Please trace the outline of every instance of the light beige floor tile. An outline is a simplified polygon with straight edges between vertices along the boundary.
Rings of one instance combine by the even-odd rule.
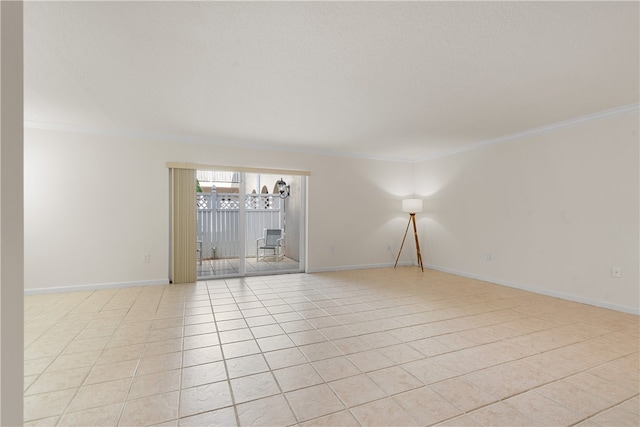
[[[533,391],[530,391],[510,398],[503,401],[504,403],[530,418],[535,425],[571,425],[583,419],[580,415],[560,404]]]
[[[23,390],[25,393],[33,383],[38,379],[39,375],[25,375],[23,381]]]
[[[215,315],[216,321],[220,323],[228,321],[233,321],[238,320],[245,324],[245,326],[242,326],[243,328],[247,326],[243,319],[243,315],[242,311],[238,310],[232,310],[234,311],[216,312]],[[223,330],[229,330],[229,328],[225,327],[223,323]]]
[[[251,327],[251,331],[256,339],[279,335],[281,335],[285,333],[283,329],[279,325],[275,324],[267,324],[263,325]]]
[[[280,390],[271,372],[265,372],[244,377],[232,379],[230,382],[234,397],[235,403],[241,403],[274,395],[280,393]]]
[[[542,385],[552,382],[553,378],[542,372],[537,371],[531,368],[523,361],[514,361],[465,375],[464,378],[490,394],[500,399],[506,398]]]
[[[430,359],[423,359],[403,364],[401,366],[419,380],[425,384],[429,384],[445,380],[450,378],[457,377],[456,373],[446,368],[429,358]]]
[[[51,372],[72,369],[82,367],[92,366],[96,362],[102,351],[94,350],[92,351],[83,352],[66,355],[62,355],[58,357],[47,367],[46,371]]]
[[[74,412],[97,407],[104,406],[125,401],[131,382],[130,378],[107,382],[83,386],[79,389],[69,405],[68,411]]]
[[[372,347],[377,348],[386,347],[398,344],[401,344],[401,341],[389,333],[387,332],[376,332],[359,336],[364,340],[369,343]]]
[[[246,318],[245,320],[249,327],[252,328],[256,327],[272,325],[277,323],[274,318],[270,315],[263,315],[265,316],[261,316]]]
[[[329,316],[325,316],[327,317],[322,317],[318,318],[308,319],[308,321],[302,321],[298,323],[307,325],[312,328],[320,329],[337,326],[341,326],[341,323],[334,318]],[[297,322],[291,322],[292,324]]]
[[[424,384],[399,366],[393,366],[388,368],[384,368],[379,370],[367,373],[367,376],[372,380],[389,396],[413,389],[423,386]]]
[[[586,391],[565,380],[561,380],[543,386],[539,388],[535,389],[536,392],[554,401],[559,403],[578,414],[583,419],[593,415],[609,407],[612,404],[596,396],[598,392],[594,390]]]
[[[361,374],[361,372],[346,356],[341,356],[334,358],[320,360],[312,363],[319,374],[323,377],[326,382],[330,382],[336,380]]]
[[[228,359],[236,357],[247,356],[247,355],[256,354],[261,352],[256,341],[254,340],[248,340],[250,341],[245,341],[227,344],[222,344],[223,353],[224,357]]]
[[[104,349],[111,338],[111,335],[103,336],[89,338],[79,339],[74,339],[64,350],[61,354],[69,354],[88,351],[93,350],[100,350]]]
[[[131,360],[99,365],[95,365],[86,379],[85,384],[93,384],[125,378],[133,377],[138,364],[138,360]]]
[[[243,328],[241,329],[235,329],[227,331],[223,331],[219,332],[219,336],[221,344],[226,344],[236,342],[250,340],[254,338],[253,334],[249,328]]]
[[[245,320],[241,318],[238,319],[224,320],[216,319],[217,329],[221,332],[233,330],[238,329],[249,328]]]
[[[580,372],[581,369],[578,363],[575,363],[569,360],[562,354],[563,350],[562,349],[558,349],[525,358],[524,361],[535,370],[543,370],[554,378],[561,378]]]
[[[346,355],[356,353],[372,350],[374,348],[368,343],[359,337],[356,336],[334,340],[332,342],[342,353]]]
[[[360,424],[353,416],[349,411],[343,411],[332,414],[311,420],[300,424],[300,426],[307,427],[334,427],[338,426],[343,427],[360,427]]]
[[[217,333],[208,333],[210,334],[205,334],[190,336],[185,336],[183,345],[184,350],[187,350],[204,347],[207,347],[220,344]]]
[[[306,345],[311,344],[327,341],[327,338],[323,334],[316,330],[305,330],[307,331],[294,332],[289,334],[290,339],[298,346]]]
[[[453,378],[432,384],[431,383],[430,388],[442,396],[455,406],[462,412],[467,412],[497,401],[498,399],[462,378]]]
[[[285,395],[291,406],[299,422],[306,421],[317,418],[343,410],[345,407],[329,387],[326,383],[319,385],[286,393]]]
[[[237,426],[235,412],[233,407],[229,407],[194,415],[189,417],[181,418],[179,422],[180,427],[201,427],[205,426],[224,427],[233,427]]]
[[[606,380],[612,381],[621,386],[637,391],[640,389],[640,374],[637,370],[625,369],[625,365],[624,362],[619,359],[593,368],[587,371],[589,374],[594,375]]]
[[[331,342],[326,341],[324,342],[306,345],[299,347],[299,348],[304,354],[308,360],[313,362],[320,360],[334,357],[343,355],[342,354],[339,349]]]
[[[431,425],[456,416],[461,414],[461,411],[428,387],[426,386],[394,396],[393,400],[409,414],[410,414],[417,423],[423,425]]]
[[[237,409],[240,425],[245,426],[287,426],[296,424],[296,419],[283,395],[280,394],[237,405]]]
[[[636,397],[630,399],[619,405],[621,408],[626,410],[636,415],[640,415],[640,396],[636,396]]]
[[[151,342],[147,343],[144,349],[144,357],[149,357],[164,354],[177,352],[182,350],[182,338],[174,338],[170,339]]]
[[[173,353],[169,353],[146,357],[140,359],[136,373],[138,375],[144,375],[156,372],[167,371],[180,368],[182,363],[182,352],[175,352]]]
[[[205,347],[188,350],[183,351],[183,361],[182,363],[183,367],[188,367],[208,363],[219,361],[223,360],[222,351],[220,346],[212,346],[208,347]]]
[[[224,362],[220,361],[184,368],[182,371],[182,388],[189,388],[200,385],[222,381],[227,379],[227,374]]]
[[[261,338],[257,339],[258,344],[262,352],[266,352],[278,350],[286,348],[296,347],[291,339],[286,335],[277,335],[272,337]]]
[[[230,378],[235,378],[254,374],[268,371],[269,367],[266,362],[264,356],[261,354],[256,354],[254,355],[246,356],[230,359],[226,361],[226,365],[229,377]]]
[[[191,325],[203,323],[209,323],[214,322],[214,317],[212,313],[208,313],[204,314],[189,316],[185,316],[184,319],[184,325]]]
[[[83,427],[92,426],[96,427],[101,426],[117,426],[120,415],[124,406],[124,402],[75,412],[66,412],[60,419],[59,426],[72,426]]]
[[[146,375],[134,377],[127,399],[135,399],[143,397],[175,391],[180,389],[181,370],[172,370],[170,371],[163,371]]]
[[[272,371],[282,391],[286,392],[318,384],[325,382],[323,380],[311,364],[303,364]]]
[[[355,417],[362,425],[371,426],[412,426],[416,425],[416,421],[411,415],[390,398],[373,402],[351,409],[352,413]]]
[[[369,350],[364,352],[354,353],[346,356],[363,372],[367,372],[392,366],[394,365],[394,363],[377,350]]]
[[[45,371],[50,364],[55,360],[55,357],[46,357],[42,358],[27,360],[24,361],[24,376],[31,375],[38,375]]]
[[[378,348],[378,351],[389,359],[396,364],[401,364],[423,359],[424,355],[418,351],[406,344],[397,344],[386,347]]]
[[[298,365],[307,362],[307,360],[302,352],[297,348],[290,348],[264,353],[265,358],[272,370],[278,369],[290,366]]]
[[[421,353],[428,357],[435,356],[452,351],[451,349],[444,344],[434,338],[424,338],[416,341],[411,341],[408,345],[419,351]]]
[[[524,415],[515,409],[501,402],[498,402],[476,410],[467,414],[469,416],[475,421],[484,426],[533,426],[537,424],[534,421]]]
[[[351,337],[357,335],[353,330],[343,325],[329,327],[318,329],[319,334],[320,333],[329,340],[337,340],[343,338]]]
[[[27,421],[56,416],[62,414],[66,407],[73,397],[76,391],[75,389],[69,389],[65,390],[62,390],[26,396],[24,398],[24,420]]]
[[[185,325],[183,333],[185,337],[187,336],[191,336],[205,334],[213,333],[217,331],[215,323],[212,322],[208,323],[204,323],[192,325]],[[246,328],[246,323],[245,326]]]
[[[577,419],[580,425],[638,425],[640,378],[640,331],[638,317],[429,270],[401,268],[204,281],[194,284],[65,293],[25,298],[25,402],[61,387],[74,392],[83,371],[93,370],[90,381],[107,381],[81,386],[64,413],[26,421],[26,425],[82,424],[113,425],[114,414],[124,408],[125,400],[142,402],[167,393],[182,394],[182,425],[235,425],[236,417],[226,376],[210,378],[195,368],[218,362],[227,365],[232,381],[254,378],[257,388],[248,380],[233,383],[242,401],[236,408],[248,408],[244,418],[259,423],[268,418],[277,424],[357,425],[353,413],[377,426],[394,414],[393,425],[477,425],[570,423]],[[361,376],[365,372],[393,397],[391,401],[384,397],[347,410],[331,388],[320,381],[336,383]],[[179,426],[178,413],[158,408],[158,426]],[[403,384],[402,368],[428,386],[402,392],[418,383]],[[282,390],[299,419],[293,419],[283,405]],[[269,367],[281,378],[257,381],[256,375],[270,376]],[[341,393],[348,395],[366,388],[345,386]],[[183,358],[187,381],[179,393]],[[136,376],[129,378],[131,365],[139,361]],[[184,387],[220,378],[224,380],[189,388]],[[135,417],[129,404],[127,417]],[[488,393],[498,389],[498,397]],[[507,403],[494,401],[501,396]]]
[[[165,393],[133,400],[128,400],[125,405],[120,422],[120,424],[125,426],[144,425],[153,425],[178,418],[178,405],[179,391]]]
[[[287,312],[283,313],[272,313],[272,315],[277,322],[289,322],[299,320],[303,320],[304,318],[299,313],[295,312]]]
[[[336,394],[346,406],[350,408],[359,405],[386,397],[388,395],[365,374],[349,377],[334,381],[329,384]]]
[[[151,328],[152,330],[169,328],[182,327],[185,323],[188,318],[186,318],[181,315],[180,316],[176,316],[157,318],[153,322]],[[213,321],[213,315],[208,321]]]
[[[619,406],[617,406],[593,417],[592,421],[602,426],[633,427],[640,425],[640,417],[632,412],[630,412]]]
[[[636,390],[632,390],[618,384],[615,381],[606,379],[584,372],[566,378],[566,381],[587,392],[596,394],[599,397],[608,402],[614,404],[629,399],[639,392]]]
[[[85,329],[76,336],[76,339],[80,339],[104,337],[108,337],[112,335],[116,330],[119,326],[116,324],[107,325],[96,327],[89,327]]]
[[[468,415],[461,415],[463,416],[456,417],[441,423],[436,424],[436,427],[481,427],[478,423]]]
[[[135,344],[135,345],[119,347],[114,347],[105,349],[99,357],[96,362],[96,364],[103,364],[114,363],[129,360],[139,359],[144,349],[144,344]]]
[[[231,393],[228,382],[224,381],[217,383],[207,384],[200,386],[181,390],[179,414],[181,418],[226,407],[232,405]]]
[[[38,377],[25,392],[25,396],[35,394],[61,390],[80,387],[92,368],[86,367],[83,368],[71,369],[70,370],[45,373]]]

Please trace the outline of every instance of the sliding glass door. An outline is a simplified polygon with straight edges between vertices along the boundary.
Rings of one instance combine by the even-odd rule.
[[[198,279],[274,274],[304,271],[303,259],[304,237],[304,210],[306,181],[304,176],[284,175],[250,172],[207,170],[197,170],[199,191],[196,196],[197,216],[197,271]],[[286,190],[281,192],[277,183]]]

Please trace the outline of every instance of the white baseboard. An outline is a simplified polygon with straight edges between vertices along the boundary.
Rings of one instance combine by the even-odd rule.
[[[27,289],[23,290],[25,295],[36,295],[80,291],[89,291],[113,288],[121,288],[145,286],[168,285],[170,280],[166,279],[156,279],[154,280],[135,281],[127,282],[119,282],[99,284],[82,285],[47,288]]]
[[[581,303],[614,310],[636,315],[640,315],[640,309],[574,295],[502,280],[453,269],[429,264],[427,264],[423,267],[435,270],[509,287],[513,288]],[[83,285],[49,288],[27,289],[23,290],[25,295],[35,295],[65,292],[81,291],[144,286],[169,285],[169,279],[156,279],[152,280],[125,282],[120,282],[100,284]],[[381,263],[377,264],[371,264],[324,267],[307,269],[306,273],[316,273],[393,267],[394,263]],[[418,264],[412,262],[401,262],[397,266],[413,266]]]
[[[636,315],[640,315],[640,309],[638,308],[624,306],[607,302],[564,293],[522,284],[502,280],[448,268],[431,265],[425,265],[425,268],[431,269],[483,281],[513,288],[553,297],[590,305],[614,310]]]
[[[306,272],[309,273],[315,273],[328,272],[343,271],[363,269],[383,268],[392,267],[394,266],[394,263],[381,263],[377,264],[352,265],[344,266],[338,266],[315,268],[308,268]],[[409,266],[414,265],[412,262],[399,262],[397,266]]]

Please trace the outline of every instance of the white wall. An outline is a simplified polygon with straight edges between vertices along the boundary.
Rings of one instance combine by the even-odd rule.
[[[25,129],[25,290],[36,291],[85,286],[166,283],[168,275],[168,173],[166,162],[186,162],[217,165],[310,171],[308,203],[308,270],[313,271],[393,264],[394,254],[386,251],[386,243],[399,246],[404,220],[399,208],[399,200],[410,193],[412,168],[410,164],[238,148],[224,146],[202,145],[36,129]],[[150,263],[143,263],[143,253],[150,253]],[[331,244],[336,248],[330,253]]]
[[[166,161],[276,169],[308,170],[308,271],[317,271],[393,265],[408,218],[400,211],[400,200],[414,194],[425,199],[425,212],[417,216],[424,263],[444,270],[637,313],[639,305],[639,251],[638,116],[633,114],[599,121],[415,164],[205,145],[31,129],[25,131],[25,289],[31,290],[116,284],[166,283],[168,266],[168,176]],[[400,258],[402,264],[416,259],[410,238]],[[623,266],[623,278],[611,278],[611,265]],[[151,263],[142,263],[145,251],[151,255]],[[483,252],[491,252],[491,261],[483,260]]]
[[[50,131],[27,129],[25,135],[25,289],[53,288],[86,285],[153,283],[166,282],[168,275],[169,222],[168,217],[168,172],[164,155],[164,144],[150,141]],[[151,263],[143,263],[143,253],[149,253]]]
[[[638,113],[588,123],[545,134],[508,142],[416,164],[416,194],[424,196],[426,212],[419,219],[424,227],[424,261],[437,268],[550,294],[637,313],[639,305],[639,160]],[[622,278],[612,278],[611,265],[622,266]],[[491,252],[491,261],[484,260],[484,252]]]

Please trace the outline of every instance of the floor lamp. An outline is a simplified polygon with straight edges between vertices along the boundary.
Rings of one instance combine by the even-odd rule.
[[[413,223],[413,226],[418,263],[421,268],[422,272],[424,271],[420,248],[418,237],[416,224],[415,217],[415,213],[422,212],[423,208],[423,201],[420,199],[403,199],[402,202],[402,208],[403,212],[407,212],[410,214],[409,221],[407,225],[400,249],[395,263],[394,268],[396,267],[404,244],[410,224]]]

